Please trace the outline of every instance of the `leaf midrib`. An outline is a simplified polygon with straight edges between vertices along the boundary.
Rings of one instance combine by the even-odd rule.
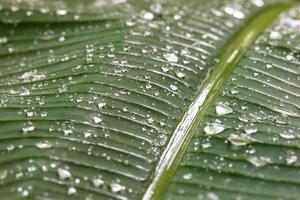
[[[247,49],[255,40],[263,30],[275,20],[279,15],[281,13],[289,8],[293,5],[290,1],[286,3],[278,3],[267,6],[262,9],[246,21],[240,31],[236,33],[226,45],[221,54],[217,57],[220,61],[212,67],[212,71],[196,94],[194,100],[185,113],[181,121],[176,128],[163,153],[154,172],[153,179],[146,191],[142,199],[145,200],[154,200],[161,199],[167,189],[171,179],[183,156],[187,147],[201,122],[203,117],[208,109],[214,102],[220,91],[231,73]]]

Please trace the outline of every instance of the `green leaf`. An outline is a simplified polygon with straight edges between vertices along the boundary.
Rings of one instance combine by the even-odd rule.
[[[298,160],[299,104],[299,33],[298,10],[292,10],[266,29],[281,13],[292,5],[290,1],[272,0],[233,0],[199,0],[141,1],[137,0],[73,1],[11,1],[5,0],[0,3],[0,151],[0,194],[2,199],[97,199],[236,199],[296,199],[299,194]]]

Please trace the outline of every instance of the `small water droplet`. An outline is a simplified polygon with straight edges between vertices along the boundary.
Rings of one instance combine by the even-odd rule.
[[[226,6],[224,9],[225,13],[226,13],[238,19],[242,19],[245,18],[245,14],[239,9],[235,6]]]
[[[20,90],[19,95],[22,96],[26,96],[30,95],[30,90],[28,88],[22,87]]]
[[[163,56],[166,60],[172,63],[177,63],[179,60],[178,56],[174,53],[164,53]]]
[[[99,187],[103,185],[104,183],[104,182],[100,177],[96,177],[92,179],[92,182],[95,187]]]
[[[257,132],[258,131],[256,127],[248,127],[244,129],[245,133],[248,134],[252,134]]]
[[[122,185],[116,182],[112,182],[110,185],[111,190],[113,193],[117,193],[122,191],[125,190],[125,186]]]
[[[58,171],[58,175],[60,179],[67,179],[71,177],[72,176],[70,172],[67,170],[62,168],[58,168],[57,173]]]
[[[186,173],[188,174],[184,174],[183,177],[182,175],[183,179],[188,180],[192,179],[193,175],[192,173]]]
[[[236,146],[244,146],[254,141],[252,138],[246,135],[242,135],[232,134],[228,137],[228,141],[230,141],[230,143]]]
[[[76,193],[77,192],[76,188],[72,187],[69,187],[67,193],[68,195],[72,195]]]
[[[220,103],[217,103],[216,108],[216,114],[219,115],[225,115],[229,114],[233,112],[233,109],[231,108],[226,104],[222,102],[218,102]]]
[[[215,123],[208,123],[204,128],[204,132],[208,135],[215,135],[220,133],[224,131],[225,129],[225,125],[222,124],[218,122],[213,122]]]
[[[183,72],[177,71],[175,72],[177,77],[180,78],[184,78],[185,76],[185,74]]]
[[[62,15],[60,16],[65,15],[69,12],[68,11],[64,9],[60,9],[56,11],[57,15]]]
[[[170,89],[174,91],[177,91],[178,90],[177,86],[173,85],[170,85]]]
[[[287,164],[290,165],[296,162],[297,162],[298,159],[297,154],[296,156],[294,152],[288,152],[286,159]]]
[[[266,165],[272,161],[269,160],[271,159],[266,157],[260,156],[261,157],[253,156],[248,156],[247,155],[246,160],[252,164],[257,167],[261,167]]]
[[[6,178],[8,174],[7,170],[0,170],[0,180],[4,180]]]
[[[100,124],[102,122],[102,118],[99,116],[93,116],[92,118],[94,123],[96,124]]]
[[[4,44],[8,42],[8,41],[7,37],[0,37],[0,44]]]
[[[31,132],[35,130],[35,127],[32,122],[28,122],[24,124],[22,128],[22,132],[25,134]]]
[[[286,139],[294,139],[298,136],[297,135],[293,130],[289,129],[289,130],[283,132],[279,134],[281,138]]]
[[[150,21],[154,19],[154,14],[152,12],[146,11],[145,13],[144,11],[142,15],[143,19],[144,19],[148,21]]]
[[[269,36],[270,39],[273,40],[278,40],[282,38],[282,37],[281,33],[280,33],[276,31],[272,31]]]
[[[52,146],[50,142],[46,141],[42,141],[37,143],[34,145],[38,148],[42,149],[51,148]]]
[[[98,103],[98,108],[101,109],[105,107],[106,105],[106,103],[104,102],[100,102],[102,103]]]

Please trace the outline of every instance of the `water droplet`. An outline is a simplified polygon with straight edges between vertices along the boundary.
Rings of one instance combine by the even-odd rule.
[[[68,11],[64,9],[60,9],[56,11],[57,15],[62,15],[60,16],[65,15],[69,12]]]
[[[103,185],[104,183],[104,181],[99,177],[95,177],[92,181],[92,182],[95,187],[99,187]]]
[[[286,57],[287,60],[290,61],[295,58],[294,57],[292,54],[288,54]]]
[[[8,41],[7,37],[0,37],[0,44],[4,44],[8,42]]]
[[[217,115],[224,115],[229,114],[233,112],[233,109],[231,108],[226,104],[222,102],[219,102],[216,106],[216,111]]]
[[[281,33],[280,33],[276,31],[272,31],[269,36],[270,39],[273,40],[278,40],[282,38],[282,37]]]
[[[267,64],[266,67],[268,69],[272,68],[273,67],[272,64]]]
[[[225,13],[226,13],[238,19],[242,19],[245,18],[245,14],[239,9],[235,6],[226,6],[224,9]]]
[[[30,90],[24,87],[23,86],[20,90],[19,95],[22,96],[26,96],[30,95]]]
[[[0,170],[0,180],[2,180],[6,178],[8,174],[7,170]]]
[[[246,135],[241,135],[231,134],[228,138],[228,139],[230,142],[232,144],[236,146],[244,146],[254,141],[252,138]]]
[[[180,78],[184,78],[185,76],[185,74],[179,71],[177,71],[175,72],[177,77]]]
[[[104,102],[100,102],[102,103],[98,103],[98,108],[101,109],[105,107],[106,105],[106,103]]]
[[[259,7],[262,7],[264,4],[263,0],[251,0],[252,4],[253,4]]]
[[[260,157],[252,156],[248,156],[247,155],[246,160],[252,164],[257,167],[261,167],[266,165],[271,162],[270,158],[265,157],[261,156]]]
[[[167,73],[170,69],[166,67],[161,67],[161,70],[165,73]]]
[[[174,53],[164,53],[163,56],[166,60],[173,63],[177,63],[179,60],[178,56]]]
[[[176,91],[178,90],[177,86],[173,85],[171,85],[169,86],[171,90]]]
[[[102,118],[99,116],[93,116],[92,118],[94,123],[96,124],[100,124],[102,122]]]
[[[288,152],[288,154],[286,158],[286,161],[288,165],[290,165],[296,162],[297,162],[298,159],[297,154],[296,156],[294,152]]]
[[[69,187],[67,193],[68,195],[72,195],[76,193],[77,192],[76,188],[72,187]]]
[[[31,71],[23,73],[20,77],[20,79],[27,80],[31,80],[33,81],[40,80],[46,77],[44,74],[40,74],[35,70],[36,71]]]
[[[38,148],[42,149],[51,148],[52,146],[50,142],[46,141],[42,141],[35,144],[37,145],[34,145]]]
[[[28,122],[24,124],[22,128],[22,132],[25,134],[31,132],[35,130],[35,127],[32,122]]]
[[[125,190],[125,186],[122,185],[116,182],[112,182],[110,185],[111,191],[115,193],[120,192],[124,190]]]
[[[191,173],[186,173],[188,174],[184,174],[182,177],[184,178],[182,179],[189,180],[193,177],[193,174]]]
[[[143,19],[144,19],[148,21],[150,21],[154,19],[154,16],[152,12],[146,11],[145,13],[144,11],[142,15]]]
[[[245,133],[248,134],[252,134],[257,132],[258,131],[256,127],[248,127],[244,129]]]
[[[72,176],[70,172],[67,170],[62,168],[58,168],[58,172],[57,170],[59,178],[62,179],[67,179],[71,177]]]
[[[225,125],[222,124],[218,122],[213,122],[215,123],[210,123],[205,126],[204,128],[204,132],[208,135],[215,135],[220,133],[224,131],[225,129]]]
[[[298,136],[297,135],[293,130],[289,129],[289,130],[283,132],[279,134],[281,138],[282,137],[284,139],[294,139]]]

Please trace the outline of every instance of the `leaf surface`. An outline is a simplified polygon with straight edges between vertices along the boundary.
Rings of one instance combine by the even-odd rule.
[[[0,144],[1,151],[0,162],[1,199],[17,199],[23,197],[31,199],[154,199],[163,197],[164,191],[168,191],[165,198],[200,198],[212,189],[215,195],[228,199],[239,193],[261,197],[268,196],[268,190],[263,192],[247,186],[257,181],[270,187],[274,185],[279,188],[271,197],[281,197],[282,191],[290,193],[287,198],[297,196],[297,177],[289,169],[297,170],[297,161],[286,166],[285,157],[279,158],[292,150],[297,155],[297,144],[283,139],[274,140],[267,135],[275,135],[289,130],[297,131],[299,112],[299,77],[297,37],[287,37],[291,33],[296,34],[297,27],[284,34],[280,39],[270,41],[269,36],[272,31],[284,32],[284,23],[266,30],[240,61],[240,57],[264,27],[273,21],[280,12],[291,4],[279,0],[261,1],[236,0],[232,1],[181,0],[160,2],[148,1],[88,1],[83,5],[81,1],[42,1],[37,2],[25,1],[18,2],[2,1],[0,16]],[[253,144],[234,151],[226,142],[231,134],[242,134],[244,128],[253,124],[257,130]],[[258,149],[252,157],[265,157],[274,151],[280,151],[268,163],[269,170],[255,167],[245,160],[251,148]],[[214,100],[227,80],[223,94],[217,98],[217,102],[229,102],[233,112],[221,117],[214,113]],[[217,119],[227,127],[222,134],[206,137],[202,131],[206,125]],[[190,110],[192,104],[199,107],[185,126],[173,153],[169,148]],[[276,123],[268,118],[257,122],[239,121],[239,116],[257,117],[261,110],[267,116],[277,116]],[[196,101],[210,82],[213,86],[204,98],[205,106]],[[237,161],[240,167],[219,168],[222,163]],[[220,180],[227,176],[234,179],[232,185],[221,184]],[[270,62],[275,70],[263,71],[266,62]],[[245,39],[248,24],[255,33]],[[273,166],[282,166],[282,174],[276,175]],[[233,62],[226,63],[237,48],[241,48],[238,54],[233,56]],[[201,149],[202,142],[211,143],[211,148]],[[216,156],[222,157],[219,164],[211,165]],[[237,186],[244,179],[247,191]],[[190,172],[193,178],[187,180],[181,177]],[[284,56],[292,54],[292,60],[285,61]],[[234,95],[230,93],[233,87],[240,92]],[[290,80],[282,81],[284,76],[289,76]],[[210,160],[206,163],[201,162],[204,157]],[[256,29],[253,22],[261,23]],[[272,46],[272,52],[268,51],[267,46]],[[244,104],[248,109],[239,108]],[[246,41],[244,46],[238,43]]]

